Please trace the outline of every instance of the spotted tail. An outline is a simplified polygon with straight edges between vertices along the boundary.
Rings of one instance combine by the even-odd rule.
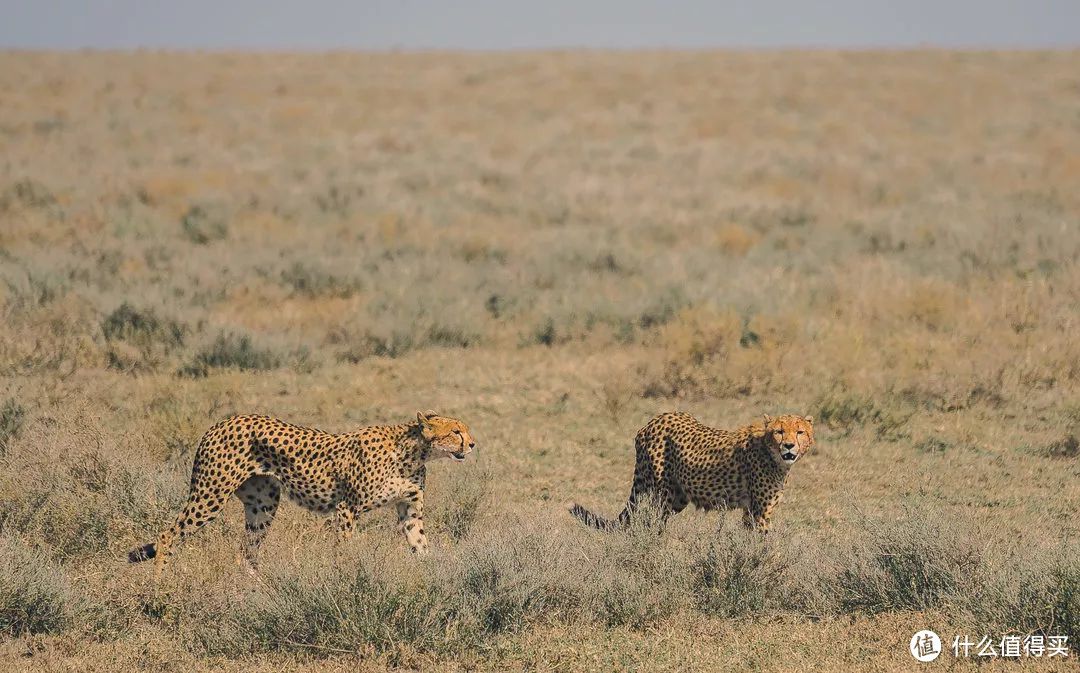
[[[572,502],[568,504],[568,509],[573,516],[591,528],[607,532],[622,530],[629,526],[630,512],[629,506],[623,510],[616,519],[608,519],[596,514],[579,504]]]

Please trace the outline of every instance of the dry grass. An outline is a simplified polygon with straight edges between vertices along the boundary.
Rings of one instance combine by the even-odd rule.
[[[347,670],[416,669],[705,670],[909,670],[911,632],[1061,633],[1080,643],[1080,486],[1076,436],[1080,436],[1080,95],[1077,53],[571,53],[482,55],[0,54],[0,462],[0,661],[11,670]],[[385,513],[368,518],[355,543],[339,549],[314,517],[286,506],[269,536],[264,576],[248,581],[235,567],[238,507],[184,548],[163,587],[152,589],[145,568],[124,565],[125,550],[157,533],[182,502],[194,441],[225,414],[260,411],[332,430],[400,419],[427,407],[467,419],[482,445],[475,465],[434,467],[429,478],[431,558],[410,559]],[[796,468],[775,534],[757,540],[717,515],[682,514],[660,535],[647,522],[624,537],[583,531],[555,504],[574,497],[609,514],[621,506],[632,476],[632,434],[653,414],[676,407],[726,427],[790,409],[819,416],[819,449]]]

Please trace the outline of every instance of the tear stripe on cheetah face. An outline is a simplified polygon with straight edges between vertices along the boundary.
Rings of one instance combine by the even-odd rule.
[[[446,457],[461,461],[475,446],[475,440],[464,422],[429,412],[418,413],[415,421],[406,424],[368,427],[339,435],[290,424],[268,416],[238,415],[216,424],[202,437],[194,456],[189,499],[173,526],[161,533],[158,540],[129,552],[131,563],[155,558],[155,575],[159,577],[176,545],[216,517],[233,494],[244,504],[246,534],[241,551],[250,569],[255,569],[258,549],[273,520],[282,494],[315,513],[335,513],[340,540],[352,536],[355,516],[389,503],[396,504],[400,527],[414,553],[427,550],[422,518],[426,461]]]
[[[417,412],[417,421],[420,425],[424,438],[431,442],[432,447],[436,452],[435,457],[449,458],[455,462],[463,462],[468,454],[475,448],[475,441],[466,425],[454,419],[441,417],[431,410],[426,412]]]
[[[814,442],[813,433],[813,417],[788,415],[774,418],[764,414],[762,430],[763,439],[769,447],[772,455],[782,466],[789,467],[807,452]]]
[[[624,509],[615,520],[606,519],[575,503],[568,503],[571,514],[587,525],[602,530],[615,530],[627,527],[639,503],[647,499],[657,503],[664,518],[681,511],[691,503],[702,509],[742,509],[746,527],[767,531],[773,512],[780,501],[791,466],[813,446],[813,419],[809,416],[784,415],[774,418],[766,415],[761,424],[751,424],[730,431],[708,427],[686,413],[667,413],[654,417],[636,436],[636,461],[633,484]]]

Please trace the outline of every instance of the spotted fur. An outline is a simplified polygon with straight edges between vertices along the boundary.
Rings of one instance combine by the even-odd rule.
[[[256,568],[258,550],[275,516],[282,493],[309,510],[324,514],[335,512],[339,539],[349,539],[354,529],[354,516],[392,502],[396,505],[400,527],[413,551],[424,552],[427,545],[422,518],[426,462],[443,457],[461,461],[476,445],[466,424],[431,412],[419,413],[415,422],[397,425],[368,427],[346,434],[334,434],[290,424],[267,416],[248,415],[232,417],[215,425],[202,437],[195,454],[188,502],[172,526],[161,533],[156,544],[147,544],[128,553],[132,563],[155,558],[155,577],[160,575],[176,545],[216,517],[230,496],[234,495],[244,504],[246,535],[241,549],[251,571]]]
[[[767,531],[771,517],[782,496],[789,469],[814,443],[812,418],[789,415],[772,418],[766,415],[763,424],[748,425],[731,431],[717,429],[704,425],[687,413],[664,413],[654,418],[637,433],[636,440],[636,462],[633,485],[625,507],[616,520],[606,519],[575,503],[569,503],[570,512],[588,526],[602,530],[616,530],[628,526],[639,503],[648,498],[657,504],[664,518],[681,511],[690,503],[702,509],[742,509],[746,527]]]

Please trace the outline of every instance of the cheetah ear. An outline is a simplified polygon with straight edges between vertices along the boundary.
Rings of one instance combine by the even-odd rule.
[[[435,411],[430,409],[424,412],[424,416],[428,418],[428,419],[439,416],[439,414]]]
[[[771,424],[773,420],[771,416],[767,414],[763,415],[764,424],[766,427],[770,424]]]
[[[429,416],[422,412],[417,411],[417,419],[420,425],[421,434],[425,438],[430,440],[434,435],[434,429],[430,421]]]
[[[810,415],[806,415],[808,416],[804,416],[804,420],[809,424],[812,425],[814,420],[814,417]]]

